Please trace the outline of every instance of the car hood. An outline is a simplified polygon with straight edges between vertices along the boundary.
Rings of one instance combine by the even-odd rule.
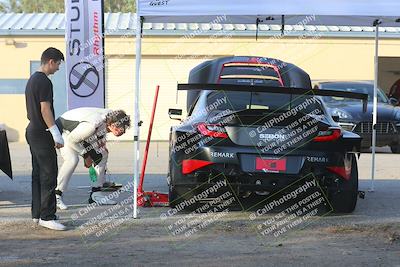
[[[336,108],[345,111],[353,117],[350,119],[346,119],[346,121],[351,121],[355,122],[364,121],[372,121],[372,117],[373,105],[372,103],[368,103],[367,110],[364,114],[363,107],[362,103],[347,103],[345,104],[341,103],[333,104],[327,103],[327,108],[331,111]],[[389,104],[383,103],[378,103],[378,108],[377,115],[378,121],[395,121],[396,113],[400,112],[400,107],[395,107]]]

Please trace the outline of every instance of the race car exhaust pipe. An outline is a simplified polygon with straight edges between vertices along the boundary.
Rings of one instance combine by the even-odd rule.
[[[269,194],[269,192],[265,191],[255,191],[256,194],[260,196],[265,196]],[[255,184],[258,185],[262,185],[262,181],[258,179],[259,180],[256,180]]]

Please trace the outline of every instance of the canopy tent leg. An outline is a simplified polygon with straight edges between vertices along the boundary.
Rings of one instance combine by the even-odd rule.
[[[137,207],[138,205],[137,200],[137,196],[138,192],[137,192],[139,172],[140,146],[139,148],[140,120],[139,106],[140,86],[140,78],[141,56],[141,47],[142,23],[141,18],[138,14],[139,12],[137,9],[136,30],[136,46],[135,61],[136,65],[135,72],[135,88],[134,111],[134,163],[134,197],[133,218],[137,219],[137,214],[138,212]],[[139,7],[138,3],[136,3],[136,7]]]
[[[378,52],[379,30],[379,25],[381,24],[381,20],[376,20],[374,21],[375,31],[375,47],[374,68],[374,82],[373,103],[373,115],[372,130],[373,128],[372,135],[372,158],[371,179],[370,190],[368,191],[372,192],[376,189],[374,188],[375,170],[375,163],[376,141],[376,134],[377,112],[377,98],[378,76]]]

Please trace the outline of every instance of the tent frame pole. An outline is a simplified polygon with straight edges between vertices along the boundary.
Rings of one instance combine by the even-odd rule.
[[[139,140],[140,128],[140,113],[139,108],[140,86],[141,51],[142,26],[142,22],[139,10],[139,1],[137,0],[136,5],[137,10],[136,13],[136,42],[135,65],[135,88],[134,111],[134,165],[134,189],[133,187],[134,195],[133,219],[138,218],[138,205],[137,200],[138,194],[137,190],[138,186],[139,171],[140,149],[139,145],[140,139]]]
[[[369,191],[373,193],[375,189],[374,185],[375,173],[376,139],[376,135],[377,113],[377,105],[378,71],[378,56],[379,34],[379,25],[381,24],[381,20],[376,20],[374,21],[375,31],[375,45],[374,68],[374,82],[373,103],[373,107],[372,138],[372,157],[371,178],[371,182]]]

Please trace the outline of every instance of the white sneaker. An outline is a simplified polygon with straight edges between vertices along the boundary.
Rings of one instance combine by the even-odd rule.
[[[57,207],[61,210],[65,210],[69,208],[68,207],[63,201],[63,200],[62,196],[58,195],[56,195],[56,203]]]
[[[37,224],[38,224],[39,220],[38,218],[32,218],[32,221]],[[59,220],[60,216],[59,218],[59,215],[55,214],[55,216],[54,220]]]
[[[38,225],[45,227],[49,229],[60,231],[62,231],[66,230],[66,226],[54,220],[46,221],[39,219]]]
[[[100,205],[116,205],[117,203],[117,202],[108,198],[106,194],[105,196],[102,192],[98,191],[99,192],[92,192],[89,198],[89,202],[90,204],[95,202],[96,203]]]

